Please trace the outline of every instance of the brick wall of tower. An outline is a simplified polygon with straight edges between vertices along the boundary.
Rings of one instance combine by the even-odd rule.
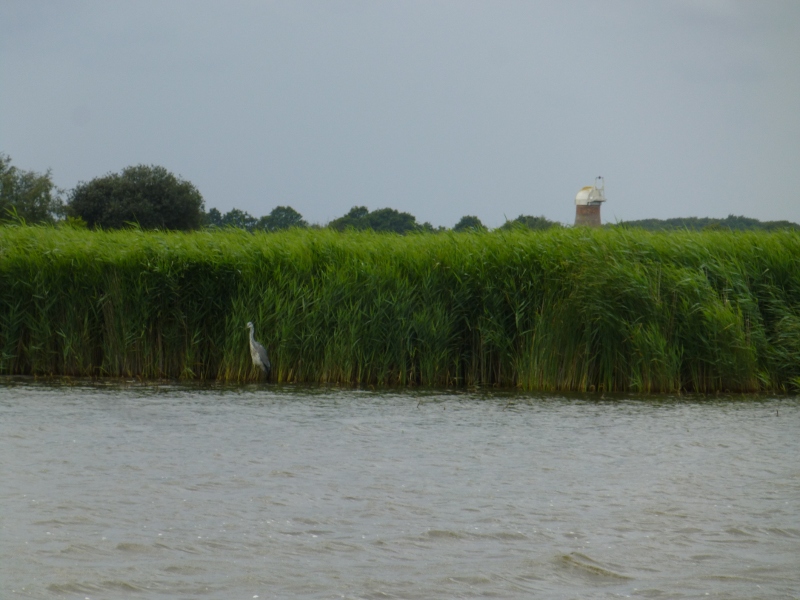
[[[596,205],[577,205],[576,209],[575,226],[601,227],[600,204]]]

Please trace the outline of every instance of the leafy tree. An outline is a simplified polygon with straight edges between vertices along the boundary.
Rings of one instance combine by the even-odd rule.
[[[223,226],[223,216],[219,210],[215,208],[211,208],[204,216],[204,224],[208,227],[218,227],[218,228]]]
[[[353,219],[362,219],[367,217],[370,211],[366,207],[362,206],[356,206],[352,208],[346,216]]]
[[[43,174],[30,171],[25,171],[11,165],[10,156],[0,153],[0,222],[21,219],[28,223],[54,223],[57,217],[63,213],[63,204],[61,198],[61,191],[53,184],[50,170]]]
[[[222,227],[233,227],[252,231],[256,225],[257,221],[255,217],[246,212],[239,209],[233,208],[222,217],[221,224]]]
[[[533,230],[544,230],[552,228],[559,228],[563,227],[560,223],[549,220],[543,216],[537,217],[526,215],[521,215],[512,221],[507,220],[501,227],[501,229],[508,230],[518,228],[525,228]]]
[[[406,212],[400,212],[394,209],[388,208],[383,208],[371,212],[366,218],[370,228],[376,231],[389,232],[403,234],[416,231],[419,227],[414,216]]]
[[[453,230],[457,232],[470,231],[486,231],[487,229],[477,216],[463,216],[458,223],[454,226]]]
[[[109,229],[122,228],[134,222],[144,229],[190,230],[199,228],[203,222],[203,199],[199,191],[189,182],[178,178],[161,166],[138,165],[125,168],[120,174],[109,174],[86,183],[82,182],[71,192],[68,207],[69,214],[83,219],[89,227]]]
[[[277,231],[296,227],[301,228],[308,227],[308,224],[303,218],[301,214],[289,206],[278,206],[271,211],[269,215],[261,217],[256,225],[256,229],[261,229],[267,231]]]
[[[332,221],[328,224],[328,227],[340,231],[344,231],[348,229],[366,229],[366,217],[369,213],[368,208],[361,206],[354,206],[347,214]]]
[[[421,225],[419,227],[419,231],[427,233],[439,233],[447,231],[447,228],[442,226],[434,227],[431,223],[426,221]]]
[[[355,206],[346,215],[330,222],[328,226],[339,231],[343,231],[349,228],[362,230],[369,229],[380,232],[390,232],[402,234],[420,230],[420,226],[413,215],[390,208],[384,208],[369,212],[367,208],[362,206]]]

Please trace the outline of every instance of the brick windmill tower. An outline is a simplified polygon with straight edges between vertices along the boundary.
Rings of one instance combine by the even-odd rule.
[[[601,219],[600,208],[602,203],[606,201],[604,193],[604,177],[598,176],[595,180],[594,185],[583,187],[577,194],[575,199],[576,209],[575,226],[580,226],[601,227]]]

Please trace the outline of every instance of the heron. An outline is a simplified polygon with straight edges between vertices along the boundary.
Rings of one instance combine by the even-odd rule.
[[[248,322],[246,326],[249,330],[249,342],[251,358],[254,366],[262,370],[266,374],[268,374],[271,366],[266,350],[262,344],[255,340],[254,335],[254,326],[252,322]]]

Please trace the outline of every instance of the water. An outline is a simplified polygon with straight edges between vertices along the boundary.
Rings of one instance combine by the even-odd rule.
[[[0,598],[242,598],[654,598],[800,598],[800,402],[797,398],[615,398],[498,394],[373,393],[364,391],[257,387],[241,389],[102,385],[54,386],[8,380],[0,386]]]

